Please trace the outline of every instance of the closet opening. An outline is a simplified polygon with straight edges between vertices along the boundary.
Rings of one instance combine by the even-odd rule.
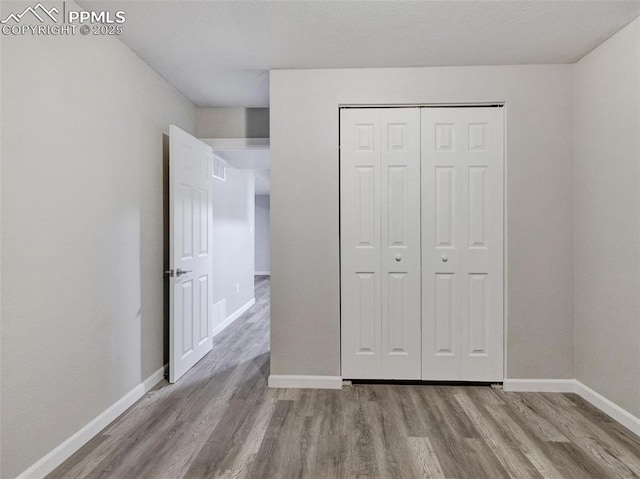
[[[341,356],[342,378],[354,380],[380,380],[502,382],[504,378],[504,211],[504,107],[494,104],[456,105],[351,106],[340,109],[340,229],[341,273]]]

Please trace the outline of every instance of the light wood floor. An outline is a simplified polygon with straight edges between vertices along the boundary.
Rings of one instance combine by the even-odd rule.
[[[523,477],[581,478],[640,477],[640,439],[574,394],[507,393],[486,387],[357,385],[340,390],[279,390],[266,388],[269,371],[269,280],[261,277],[257,282],[257,304],[216,338],[213,350],[173,387],[163,382],[49,476],[53,478],[253,478],[329,478],[354,477],[407,478],[518,478]]]

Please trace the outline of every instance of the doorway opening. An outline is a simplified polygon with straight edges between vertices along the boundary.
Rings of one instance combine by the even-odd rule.
[[[238,353],[240,344],[229,344],[229,337],[242,336],[238,324],[250,325],[259,337],[253,338],[254,354],[263,355],[262,347],[269,344],[270,295],[268,266],[270,243],[269,220],[270,167],[268,139],[197,139],[176,127],[170,128],[168,170],[168,226],[167,230],[168,256],[167,264],[169,325],[168,338],[169,382],[175,382],[213,351],[214,357],[231,352]]]

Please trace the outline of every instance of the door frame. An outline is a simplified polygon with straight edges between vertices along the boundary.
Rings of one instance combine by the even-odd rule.
[[[503,381],[507,378],[508,362],[508,318],[509,314],[508,303],[508,252],[509,248],[508,237],[508,187],[507,183],[508,173],[508,110],[506,101],[496,101],[494,102],[479,102],[475,103],[463,102],[427,103],[369,103],[365,104],[357,103],[339,103],[337,112],[338,120],[338,166],[338,237],[339,263],[340,273],[342,270],[341,227],[341,211],[342,199],[340,195],[341,178],[340,174],[342,157],[341,159],[340,113],[341,109],[386,108],[471,108],[490,107],[503,108],[503,176],[502,180],[503,188]],[[339,290],[340,330],[342,330],[342,294],[341,273],[339,275]],[[342,335],[340,335],[340,373],[342,376]]]

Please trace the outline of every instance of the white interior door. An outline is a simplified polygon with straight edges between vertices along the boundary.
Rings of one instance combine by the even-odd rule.
[[[422,206],[423,315],[422,377],[426,380],[503,381],[503,371],[503,108],[423,108],[422,113]]]
[[[392,109],[341,109],[341,289],[342,375],[346,378],[377,379],[417,379],[421,378],[420,300],[420,115],[417,108]]]
[[[212,192],[213,185],[212,170],[213,153],[211,147],[193,137],[175,126],[170,125],[170,158],[169,162],[170,180],[170,310],[170,349],[169,380],[172,384],[211,350],[212,346]]]

